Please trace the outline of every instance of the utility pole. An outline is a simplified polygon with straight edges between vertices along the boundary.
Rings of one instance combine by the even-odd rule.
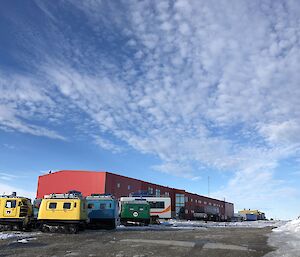
[[[210,177],[208,175],[208,197],[210,194]]]

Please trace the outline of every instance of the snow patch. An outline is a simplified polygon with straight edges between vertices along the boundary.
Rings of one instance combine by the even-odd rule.
[[[19,243],[21,243],[25,244],[29,242],[30,241],[38,239],[36,238],[24,238],[16,241]]]
[[[175,220],[171,220],[167,221],[161,221],[161,225],[138,226],[125,226],[121,225],[117,227],[117,230],[126,231],[140,231],[163,230],[205,230],[209,228],[231,228],[229,227],[244,228],[242,227],[251,228],[277,227],[287,223],[280,221],[255,221],[233,222],[213,222],[195,221]]]
[[[300,219],[295,219],[297,220],[293,220],[287,223],[286,224],[275,229],[272,230],[275,232],[282,232],[290,234],[294,234],[293,235],[300,238]]]
[[[165,230],[174,230],[172,229],[181,230],[204,230],[207,228],[200,226],[194,226],[182,224],[180,225],[175,225],[167,223],[165,223],[158,225],[140,226],[125,226],[121,225],[117,227],[117,230],[124,231],[131,231],[129,230],[136,231],[151,231],[156,230],[160,231]]]
[[[288,222],[285,224],[277,228],[273,229],[273,231],[270,236],[268,241],[269,245],[270,245],[277,248],[277,250],[266,255],[264,256],[267,257],[283,257],[281,256],[288,257],[300,257],[300,220],[298,217],[298,219]]]
[[[29,241],[25,239],[21,239],[16,242],[21,243],[25,244],[29,242]]]
[[[286,223],[287,222],[279,221],[253,221],[233,222],[214,222],[194,221],[190,221],[174,220],[170,220],[167,222],[163,222],[162,225],[174,227],[179,228],[195,228],[200,227],[204,228],[217,227],[251,227],[256,228],[273,227],[277,227],[282,225]]]
[[[38,234],[39,233],[31,233],[15,232],[0,232],[0,240],[5,240],[15,238],[26,238],[34,236]]]

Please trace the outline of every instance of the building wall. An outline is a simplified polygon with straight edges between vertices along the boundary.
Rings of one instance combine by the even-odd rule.
[[[193,212],[197,207],[209,205],[214,206],[219,208],[222,218],[233,217],[233,204],[219,200],[187,192],[184,190],[167,187],[116,174],[108,172],[68,171],[62,171],[40,176],[39,178],[37,194],[37,198],[42,198],[45,194],[56,193],[64,193],[70,190],[78,190],[85,196],[90,195],[93,193],[108,193],[112,194],[117,198],[124,196],[128,196],[132,193],[143,192],[148,192],[149,194],[163,196],[171,196],[172,216],[175,217],[177,212],[181,207],[185,207],[185,218],[189,219],[193,219]],[[176,195],[184,196],[183,202],[181,197],[182,204],[176,203]]]
[[[225,202],[220,200],[215,199],[199,195],[186,192],[185,195],[186,216],[188,219],[192,219],[193,217],[194,210],[198,207],[211,206],[219,208],[219,212],[222,217],[224,217],[225,213]]]
[[[225,202],[225,216],[230,218],[234,216],[234,205],[231,203]]]
[[[113,195],[117,198],[119,198],[125,196],[129,196],[130,193],[137,192],[142,189],[142,181],[119,175],[107,172],[106,175],[106,181],[105,192]]]
[[[90,195],[93,193],[105,193],[105,182],[106,172],[98,172],[76,171],[62,171],[58,172],[55,172],[51,174],[47,174],[45,175],[39,176],[38,183],[37,194],[36,198],[41,198],[45,195],[53,193],[65,193],[71,190],[77,190],[81,192],[85,196]]]

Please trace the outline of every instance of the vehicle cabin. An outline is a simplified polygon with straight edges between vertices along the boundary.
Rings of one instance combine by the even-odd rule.
[[[30,229],[32,224],[33,218],[33,208],[31,202],[29,198],[17,196],[14,192],[12,195],[6,195],[0,196],[0,220],[1,230],[10,230],[14,228],[19,229]]]

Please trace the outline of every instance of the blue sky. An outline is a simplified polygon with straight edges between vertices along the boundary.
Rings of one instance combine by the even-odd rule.
[[[237,210],[243,208],[256,208],[264,210],[268,217],[293,218],[300,214],[299,198],[300,170],[300,1],[90,1],[2,1],[0,12],[0,193],[14,190],[30,196],[35,194],[38,176],[50,170],[69,169],[105,170],[207,195],[207,177],[211,176],[210,196],[234,202]]]

